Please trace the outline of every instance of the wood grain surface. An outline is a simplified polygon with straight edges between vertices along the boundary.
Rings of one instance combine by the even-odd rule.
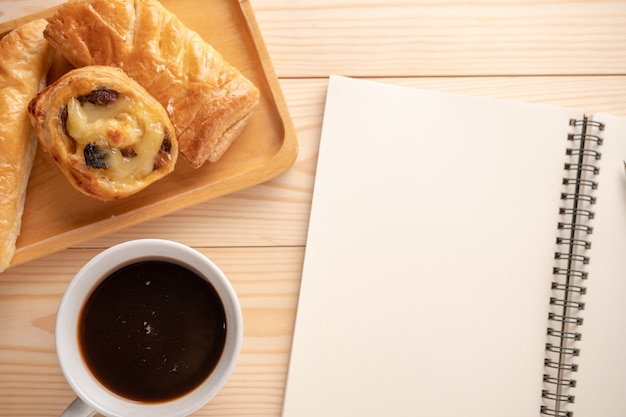
[[[619,1],[434,1],[402,0],[391,2],[368,0],[252,0],[251,4],[277,74],[298,138],[298,158],[290,169],[273,180],[99,237],[71,248],[12,268],[0,275],[0,416],[57,416],[75,395],[63,379],[54,354],[53,331],[55,312],[63,290],[79,267],[102,249],[133,238],[156,237],[177,240],[199,249],[221,266],[232,281],[241,300],[245,325],[243,349],[239,364],[224,390],[195,416],[280,416],[302,265],[328,76],[332,73],[370,78],[394,84],[580,108],[593,112],[602,111],[626,117],[626,3]],[[0,2],[0,12],[19,2]]]

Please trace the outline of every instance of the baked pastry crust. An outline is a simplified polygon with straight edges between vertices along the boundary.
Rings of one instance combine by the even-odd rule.
[[[3,38],[0,43],[0,150],[0,204],[0,272],[8,267],[15,253],[25,203],[26,191],[37,147],[37,140],[32,132],[26,108],[29,101],[45,84],[46,76],[51,64],[53,50],[43,36],[43,31],[47,23],[43,20],[35,20],[17,28]]]
[[[172,172],[177,161],[178,147],[174,128],[160,103],[119,68],[100,66],[87,66],[68,72],[33,98],[28,107],[31,120],[42,147],[50,155],[62,172],[76,189],[89,196],[105,201],[115,200],[132,195]]]
[[[186,27],[177,17],[155,0],[72,0],[60,7],[52,17],[44,35],[74,66],[103,65],[120,67],[154,96],[166,108],[175,127],[181,152],[193,167],[197,168],[206,161],[215,162],[219,160],[246,124],[259,101],[259,90],[195,32]]]

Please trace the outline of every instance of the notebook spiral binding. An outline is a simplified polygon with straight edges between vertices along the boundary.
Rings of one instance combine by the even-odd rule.
[[[572,392],[576,385],[575,373],[579,370],[575,359],[581,354],[577,344],[582,337],[580,328],[583,324],[583,318],[579,316],[585,305],[583,298],[586,292],[585,281],[588,277],[585,267],[590,261],[588,252],[591,248],[590,236],[593,232],[592,221],[594,217],[593,207],[596,202],[594,191],[598,186],[596,178],[599,173],[596,163],[601,157],[602,138],[600,134],[605,126],[601,123],[584,118],[570,120],[571,132],[567,137],[571,145],[566,151],[566,161],[564,165],[563,191],[561,197],[560,220],[557,225],[555,264],[553,268],[552,296],[549,301],[550,305],[545,351],[541,414],[545,416],[560,417],[572,417],[573,413],[569,409],[575,398]]]

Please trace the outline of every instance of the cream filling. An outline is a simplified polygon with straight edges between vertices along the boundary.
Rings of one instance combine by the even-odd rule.
[[[77,143],[77,154],[83,155],[84,149],[89,143],[95,143],[99,151],[103,153],[107,168],[101,169],[103,175],[114,181],[120,181],[126,179],[140,179],[153,172],[154,162],[163,142],[165,132],[158,113],[145,108],[141,103],[124,96],[120,96],[117,101],[107,106],[96,105],[88,102],[82,104],[75,98],[71,98],[68,105],[67,132]],[[134,150],[135,156],[124,156],[121,150]]]

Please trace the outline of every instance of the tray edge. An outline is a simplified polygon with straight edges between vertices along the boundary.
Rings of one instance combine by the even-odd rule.
[[[164,216],[191,206],[263,183],[277,177],[288,169],[296,160],[298,153],[298,144],[295,128],[291,119],[278,79],[249,0],[237,0],[254,43],[261,63],[263,74],[270,87],[283,128],[283,143],[278,151],[267,164],[230,178],[226,181],[197,189],[187,195],[179,195],[167,200],[159,201],[156,206],[166,208],[148,216],[140,215],[141,208],[136,210],[54,236],[27,246],[18,246],[9,268],[29,262],[75,246],[79,247],[81,243],[157,218]],[[29,15],[0,24],[0,37],[21,24],[37,18],[49,18],[59,6],[55,6]],[[225,187],[224,183],[232,181],[238,182],[236,187]]]

